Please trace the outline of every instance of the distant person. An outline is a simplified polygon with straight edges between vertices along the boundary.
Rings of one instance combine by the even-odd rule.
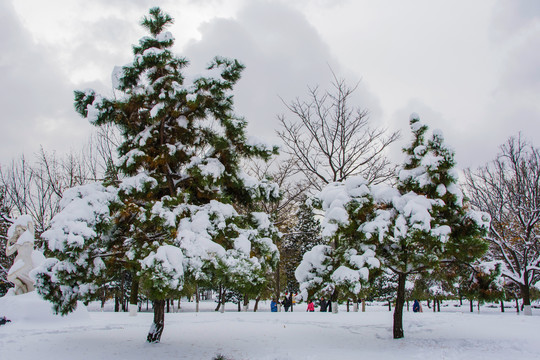
[[[290,307],[290,305],[289,298],[286,296],[284,296],[284,298],[282,302],[282,304],[285,310],[285,312],[289,312],[288,311]]]
[[[314,304],[312,300],[309,300],[307,306],[307,312],[314,312]]]
[[[413,312],[423,312],[422,309],[422,307],[419,301],[415,299],[413,305]]]
[[[289,296],[289,299],[288,300],[291,312],[293,312],[293,307],[295,302],[294,299],[294,297],[292,291]]]
[[[278,309],[277,305],[279,305],[276,303],[278,302],[273,299],[271,302],[271,312],[277,312],[277,307]]]
[[[323,312],[327,312],[327,308],[328,306],[327,301],[323,298],[325,297],[321,297],[319,305],[320,307],[320,311]]]

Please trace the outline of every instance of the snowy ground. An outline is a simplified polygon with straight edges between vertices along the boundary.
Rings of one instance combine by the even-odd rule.
[[[232,360],[247,359],[326,359],[469,359],[540,359],[540,309],[534,309],[532,318],[517,314],[509,308],[504,314],[497,308],[483,307],[480,313],[468,313],[469,305],[442,307],[440,314],[429,311],[417,314],[408,311],[404,313],[405,339],[392,340],[392,314],[385,306],[369,306],[366,312],[347,313],[343,306],[338,314],[305,312],[305,305],[299,305],[293,313],[270,313],[268,304],[262,303],[260,312],[237,312],[235,306],[228,304],[226,313],[213,312],[214,302],[202,303],[202,312],[194,313],[194,303],[183,302],[181,313],[166,313],[166,324],[161,343],[152,345],[144,341],[152,319],[152,313],[140,313],[134,318],[125,313],[82,311],[70,318],[59,319],[35,314],[38,306],[28,309],[28,316],[22,316],[13,309],[13,300],[0,299],[0,315],[11,311],[14,322],[0,327],[0,359],[52,359],[212,359],[219,353]],[[90,305],[89,310],[99,310],[98,305]]]

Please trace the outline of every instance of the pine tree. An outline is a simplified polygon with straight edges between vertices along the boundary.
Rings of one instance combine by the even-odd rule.
[[[100,286],[108,282],[119,269],[127,269],[140,279],[141,288],[153,302],[154,320],[147,338],[148,342],[159,342],[164,326],[165,299],[179,296],[184,282],[222,284],[227,288],[243,292],[261,285],[280,257],[273,240],[278,235],[269,218],[254,205],[259,201],[273,201],[280,196],[276,185],[267,181],[257,181],[244,173],[239,164],[244,158],[269,159],[278,149],[247,138],[245,133],[246,121],[233,114],[233,99],[230,92],[244,68],[238,61],[217,57],[212,60],[205,75],[189,78],[182,73],[189,62],[172,54],[173,36],[165,29],[174,20],[158,8],[152,8],[141,24],[150,32],[133,49],[134,61],[113,71],[113,86],[119,93],[111,100],[90,90],[75,92],[75,109],[95,125],[111,124],[119,129],[123,140],[118,148],[120,180],[107,187],[100,184],[72,189],[64,201],[62,214],[54,219],[52,229],[44,235],[57,259],[50,259],[38,276],[40,294],[54,302],[57,312],[66,313],[73,310],[78,299],[88,301],[96,297]],[[68,208],[85,207],[86,211],[67,213]],[[250,210],[239,213],[238,208]]]
[[[358,213],[365,210],[366,201],[365,197],[369,192],[368,184],[366,180],[360,177],[351,177],[342,182],[332,183],[325,187],[314,199],[314,205],[324,211],[324,218],[322,222],[322,236],[325,244],[315,246],[304,254],[302,260],[295,273],[297,279],[299,283],[303,298],[324,297],[334,302],[360,296],[362,290],[367,286],[370,279],[370,272],[379,268],[380,262],[375,256],[375,246],[367,244],[363,239],[366,235],[358,231],[364,220]],[[337,304],[331,308],[337,311]]]
[[[412,114],[410,121],[413,139],[410,145],[403,150],[407,157],[398,176],[397,195],[384,196],[378,202],[379,213],[361,229],[368,234],[378,235],[374,242],[377,246],[377,253],[383,264],[398,276],[397,296],[394,317],[394,338],[404,337],[402,315],[405,298],[405,283],[409,275],[438,268],[442,262],[471,262],[485,252],[486,246],[481,237],[488,225],[489,217],[485,214],[467,210],[458,181],[453,152],[445,146],[443,136],[439,131],[435,131],[429,141],[425,141],[425,134],[428,129],[426,125],[421,124],[417,114]],[[384,227],[379,223],[385,216]]]
[[[315,246],[323,244],[323,240],[321,234],[322,229],[320,223],[315,217],[314,211],[308,198],[304,196],[300,203],[299,207],[296,213],[296,217],[297,223],[285,237],[283,243],[282,260],[285,265],[285,274],[287,278],[287,290],[294,292],[299,292],[299,285],[294,275],[296,269],[300,263],[304,254]]]
[[[324,275],[338,266],[343,266],[346,259],[340,259],[340,249],[373,250],[383,269],[392,271],[397,277],[397,296],[394,314],[394,338],[404,337],[402,317],[407,277],[413,274],[432,271],[444,263],[471,263],[485,252],[487,246],[481,238],[489,225],[489,215],[469,210],[457,181],[453,152],[444,145],[443,135],[436,131],[427,142],[424,136],[428,128],[420,123],[418,116],[413,114],[410,120],[413,137],[411,144],[404,151],[407,157],[398,175],[396,188],[382,184],[369,186],[363,178],[351,178],[342,183],[331,184],[322,191],[320,197],[325,216],[322,232],[333,240],[333,249],[326,249],[312,266],[327,285],[332,285]]]

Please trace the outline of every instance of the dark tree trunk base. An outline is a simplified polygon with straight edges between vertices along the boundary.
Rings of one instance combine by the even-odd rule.
[[[150,343],[159,343],[161,338],[162,333],[164,328],[165,301],[166,300],[156,300],[153,302],[154,310],[154,320],[152,325],[147,336],[147,341]]]
[[[405,290],[406,274],[398,273],[398,282],[397,295],[395,307],[394,311],[393,334],[393,339],[399,339],[404,337],[403,324],[403,311],[405,299]]]

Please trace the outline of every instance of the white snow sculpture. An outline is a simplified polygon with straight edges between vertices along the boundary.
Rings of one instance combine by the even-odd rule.
[[[8,230],[8,239],[6,245],[6,255],[11,255],[17,252],[14,262],[9,271],[6,279],[15,285],[13,292],[15,296],[30,292],[34,290],[34,282],[29,275],[30,271],[40,265],[46,259],[40,251],[34,250],[34,224],[30,215],[22,215],[12,224]]]

